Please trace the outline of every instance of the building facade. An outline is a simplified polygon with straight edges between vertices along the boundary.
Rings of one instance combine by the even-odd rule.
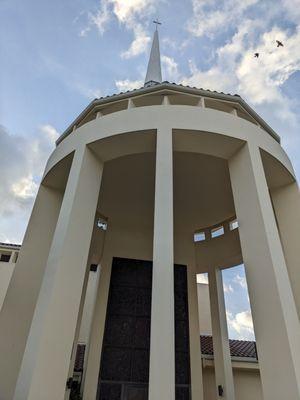
[[[263,400],[300,400],[300,292],[298,250],[300,215],[299,191],[292,166],[280,143],[278,135],[238,96],[162,82],[160,66],[158,35],[156,30],[144,88],[92,101],[58,140],[56,148],[48,160],[19,256],[0,313],[0,400],[68,399],[70,387],[91,267],[98,269],[97,290],[91,316],[83,394],[85,400],[126,400],[139,399],[194,400],[211,399],[204,387],[205,369],[201,358],[196,274],[208,272],[214,355],[214,375],[208,374],[209,390],[215,398],[240,399],[235,386],[227,329],[221,269],[245,263],[259,361],[262,396]]]

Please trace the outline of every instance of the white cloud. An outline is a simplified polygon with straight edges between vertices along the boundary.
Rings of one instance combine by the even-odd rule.
[[[17,241],[19,242],[27,220],[37,191],[39,182],[47,159],[54,146],[58,133],[54,127],[46,123],[38,129],[35,136],[19,136],[8,133],[3,126],[0,126],[0,167],[1,171],[0,180],[0,217],[4,227],[6,225],[5,234],[0,232],[0,241]],[[17,215],[22,221],[22,227],[20,227],[20,221],[15,220]]]
[[[283,97],[280,88],[288,79],[293,73],[300,69],[300,29],[290,35],[287,32],[275,27],[263,34],[260,41],[256,47],[252,47],[247,52],[244,48],[244,53],[236,69],[236,72],[239,83],[239,88],[241,93],[247,93],[247,96],[254,102],[258,104],[277,101],[282,102]],[[280,40],[284,43],[284,47],[276,48],[276,40]],[[254,59],[253,53],[257,51],[260,55],[259,59]]]
[[[187,28],[194,36],[200,37],[205,35],[211,37],[216,33],[220,33],[231,28],[242,16],[248,8],[256,4],[259,0],[245,0],[241,1],[237,0],[192,0],[193,16],[189,22]]]
[[[248,310],[233,314],[227,311],[227,320],[229,328],[230,334],[235,338],[242,340],[254,340],[254,333],[252,317],[250,310]]]
[[[46,124],[39,127],[39,128],[41,132],[48,136],[49,140],[53,143],[57,140],[60,134],[59,133],[52,125]]]
[[[233,293],[234,291],[234,290],[231,284],[226,284],[222,285],[224,286],[224,292],[227,293]]]
[[[109,9],[109,2],[107,1],[102,1],[99,8],[96,12],[95,14],[89,13],[89,17],[91,24],[94,24],[97,28],[101,35],[102,34],[104,33],[109,22],[111,18],[111,17]],[[84,35],[86,34],[87,30],[84,30]],[[86,28],[89,30],[90,26]]]
[[[233,282],[236,284],[240,285],[243,289],[247,289],[247,283],[246,278],[245,276],[241,276],[238,274],[233,278]]]
[[[146,16],[154,12],[155,9],[154,6],[157,2],[156,0],[129,0],[123,1],[125,0],[105,0],[113,5],[113,10],[119,21],[125,23],[131,23],[135,22],[135,18],[138,16]]]
[[[80,36],[85,36],[90,30],[92,26],[96,27],[101,35],[105,32],[111,19],[116,18],[118,22],[128,30],[133,32],[134,39],[127,50],[121,52],[121,57],[127,59],[134,57],[146,51],[151,38],[146,32],[144,27],[154,13],[156,9],[157,4],[165,0],[101,0],[99,7],[94,13],[90,12],[88,14],[88,25],[80,31]]]
[[[124,80],[119,80],[115,81],[115,84],[118,90],[122,92],[124,92],[130,90],[141,88],[143,86],[144,82],[140,80],[132,80],[126,79]]]
[[[149,44],[151,40],[150,36],[148,36],[143,28],[140,24],[139,24],[134,27],[133,32],[134,30],[134,39],[131,44],[128,50],[125,51],[121,53],[121,57],[125,59],[128,59],[136,56],[142,53],[148,48],[148,44]]]
[[[208,274],[206,273],[200,273],[202,274],[197,274],[197,283],[206,284],[208,284]]]
[[[11,185],[11,191],[15,198],[21,200],[25,200],[31,199],[35,196],[37,191],[38,185],[34,182],[32,174],[30,174],[27,176],[22,178]]]
[[[169,81],[176,82],[179,77],[179,71],[177,62],[174,59],[174,58],[164,55],[162,55],[161,59],[162,63],[162,67],[164,72],[164,79]]]
[[[283,10],[287,15],[290,20],[293,21],[298,24],[300,23],[300,5],[299,0],[282,0],[281,6],[282,4]]]
[[[300,70],[300,28],[291,32],[274,27],[267,31],[261,31],[261,35],[257,36],[257,32],[263,29],[262,21],[245,20],[238,26],[237,31],[229,41],[215,51],[216,61],[211,68],[204,71],[197,68],[194,62],[190,60],[190,74],[182,78],[182,83],[194,86],[206,87],[212,90],[225,91],[234,93],[238,91],[240,95],[245,97],[253,104],[277,103],[282,118],[291,118],[288,101],[280,89],[293,73]],[[284,41],[284,47],[276,48],[276,40]],[[260,53],[259,59],[254,58],[255,51]]]

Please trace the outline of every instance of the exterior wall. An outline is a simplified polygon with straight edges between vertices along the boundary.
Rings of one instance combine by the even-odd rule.
[[[86,144],[90,147],[91,151],[105,163],[113,159],[117,159],[123,156],[149,152],[150,153],[155,151],[152,146],[155,141],[151,136],[148,142],[143,141],[146,133],[155,131],[159,132],[162,131],[170,133],[173,129],[174,149],[175,152],[197,153],[210,155],[227,160],[230,159],[245,142],[249,144],[258,151],[259,147],[267,152],[271,153],[292,175],[293,171],[290,162],[278,142],[277,142],[259,127],[241,119],[238,119],[231,115],[217,111],[200,109],[196,107],[180,106],[172,106],[164,105],[163,107],[159,106],[145,107],[123,111],[94,120],[77,129],[75,134],[69,136],[62,142],[58,146],[50,158],[45,171],[45,175],[50,174],[53,167],[61,160],[70,154],[75,150],[75,157],[83,148],[86,153]],[[59,249],[59,254],[63,254],[63,258],[56,257],[56,247],[51,246],[50,258],[48,255],[48,250],[44,252],[45,258],[48,259],[48,266],[47,270],[51,271],[50,264],[55,261],[57,272],[53,295],[42,289],[42,296],[46,295],[51,308],[47,315],[47,324],[39,324],[36,330],[31,329],[32,334],[32,342],[35,346],[35,339],[40,325],[43,329],[43,336],[39,350],[40,351],[37,365],[29,368],[24,367],[24,371],[30,374],[34,372],[34,389],[33,394],[30,398],[38,399],[42,390],[45,390],[45,384],[49,389],[51,382],[51,378],[43,373],[49,369],[49,361],[56,362],[59,368],[51,370],[52,381],[57,380],[60,393],[56,398],[60,398],[65,386],[65,371],[70,358],[66,357],[71,350],[71,344],[78,314],[78,299],[76,296],[82,281],[82,260],[80,257],[83,247],[85,256],[88,251],[89,232],[80,232],[80,225],[77,216],[77,212],[85,211],[80,205],[85,193],[84,186],[77,188],[77,179],[80,169],[79,168],[74,176],[71,186],[74,187],[74,193],[81,188],[80,194],[72,197],[78,199],[71,211],[74,218],[68,218],[68,199],[64,197],[62,210],[60,214],[58,227],[63,227],[66,231],[65,237],[69,248],[65,247],[60,240],[61,233],[57,233],[53,242]],[[153,198],[150,199],[140,198],[139,186],[142,181],[131,179],[134,181],[133,186],[138,187],[135,193],[137,196],[134,203],[135,209],[126,209],[126,197],[124,201],[123,195],[133,189],[131,187],[124,190],[124,186],[119,187],[115,194],[110,192],[110,197],[102,199],[102,196],[105,190],[101,190],[102,194],[99,201],[100,207],[99,211],[108,218],[111,231],[110,252],[107,256],[107,264],[111,264],[111,257],[115,256],[151,260],[153,259],[153,206],[154,202]],[[174,239],[175,248],[174,255],[174,263],[189,265],[191,254],[184,249],[189,249],[192,239],[191,235],[198,227],[191,224],[187,224],[179,228],[183,230],[180,236],[175,222]],[[93,326],[96,332],[92,332],[93,336],[98,343],[98,351],[91,355],[94,359],[94,366],[95,380],[91,382],[91,390],[96,390],[100,358],[100,353],[103,329],[105,318],[105,310],[107,299],[107,290],[103,292],[99,292],[97,298],[100,304],[99,310],[102,326]],[[296,394],[299,393],[296,376],[292,376],[289,380],[285,379],[285,385],[281,385],[277,379],[273,384],[272,379],[266,379],[268,392],[268,399],[274,398],[279,398],[277,393],[280,388],[282,393],[286,392],[288,387],[291,387],[295,394],[293,398],[297,399]],[[266,341],[264,344],[269,351],[265,356],[269,366],[274,365],[274,369],[281,373],[279,362],[280,356],[274,353]],[[210,262],[208,264],[207,253],[201,262],[201,257],[197,254],[198,265],[201,269],[205,267],[204,271],[196,271],[199,272],[207,272],[207,267],[211,268],[228,266],[229,265],[219,264],[215,258],[212,266]],[[248,386],[248,380],[255,388],[256,386],[249,377],[241,379],[240,376],[236,378],[236,382],[241,381],[241,388],[236,390],[238,396],[242,396],[244,400],[250,392],[249,388],[242,390],[243,385]],[[65,346],[63,355],[61,355],[58,348],[53,352],[48,346],[43,345],[51,340],[50,339]],[[168,235],[171,246],[169,250],[169,266],[173,264],[173,251],[170,250],[173,245],[170,233],[171,229],[171,217],[165,225],[168,229]],[[273,306],[274,315],[279,321],[284,315],[280,307]],[[69,285],[69,278],[75,264],[77,274],[74,280],[76,285]],[[30,255],[28,258],[28,267],[33,264],[31,260],[35,259],[30,251],[31,246],[25,245],[24,247]],[[207,221],[207,224],[213,224],[218,222],[220,215],[211,215],[214,213],[208,213],[212,221]],[[288,358],[289,354],[284,358],[285,362],[284,367],[292,369],[293,365],[290,361],[292,357]],[[63,321],[65,330],[69,333],[62,338],[59,330],[61,321]],[[28,353],[28,359],[31,364],[31,357],[36,354],[33,346]],[[73,300],[65,295],[65,290],[73,294],[76,305],[70,301]],[[69,301],[65,301],[72,313],[66,309],[61,307],[64,297]],[[206,391],[209,386],[212,391],[215,385],[209,383],[210,376],[205,369],[205,374],[208,374],[208,385],[206,385]],[[172,200],[170,187],[167,192],[167,206]],[[18,263],[17,267],[23,274],[27,274],[27,268],[22,270],[23,265]],[[275,293],[274,297],[278,302],[281,300],[279,295],[286,293],[283,289],[281,293]],[[277,325],[282,333],[285,327],[283,317],[281,323]],[[287,347],[286,340],[282,340],[283,347],[280,351],[284,354]],[[90,392],[90,397],[83,397],[87,400],[95,400],[95,393]],[[241,183],[242,179],[235,179],[237,193]],[[135,132],[137,136],[133,136],[127,141],[129,135],[121,135],[130,132]],[[97,205],[96,193],[91,200],[93,207]],[[260,323],[262,328],[266,327],[265,321],[262,317],[258,322]],[[228,218],[233,215],[225,210],[225,215],[221,217]],[[19,293],[25,287],[21,278]],[[207,209],[214,210],[216,205],[211,203]],[[219,203],[218,205],[222,212],[224,211],[220,205],[224,203],[218,197]],[[261,295],[265,294],[265,289],[258,286]],[[267,325],[268,330],[267,333],[271,334],[272,324]],[[108,185],[112,185],[117,176],[108,181]],[[33,239],[34,235],[29,235],[32,240],[32,244],[36,244],[37,239]],[[273,266],[272,262],[269,258],[269,270],[272,271]],[[15,397],[15,399],[24,397],[24,391],[20,390],[20,397]],[[117,204],[116,208],[110,208],[111,206],[111,200],[116,200],[112,205]],[[71,247],[74,242],[78,242],[78,248]],[[4,358],[3,369],[7,369],[5,356]],[[64,269],[59,268],[58,259],[63,265]],[[140,205],[145,203],[147,207],[139,209]],[[169,334],[164,337],[168,339],[172,331],[167,331]],[[149,172],[154,174],[153,164]],[[30,226],[32,228],[38,225],[32,222]],[[74,224],[69,225],[63,221],[70,221]],[[16,299],[15,293],[11,296],[11,300]],[[42,260],[40,265],[44,266],[46,260]],[[251,224],[248,224],[248,229],[251,234]],[[23,297],[20,294],[19,302],[23,301]],[[158,174],[159,178],[163,177],[163,172]],[[80,214],[83,222],[87,219]],[[87,224],[82,223],[81,225],[87,229]],[[47,282],[44,278],[43,285],[47,286]],[[210,393],[208,390],[206,398],[209,399]],[[83,186],[85,179],[79,180]],[[61,365],[63,365],[64,371],[60,371]],[[48,389],[47,399],[51,394]],[[91,176],[87,172],[90,169],[86,169],[86,175]],[[219,244],[225,243],[221,238]],[[152,205],[149,208],[149,203],[153,200]],[[159,238],[156,234],[154,242]],[[11,311],[7,306],[7,314]],[[275,242],[274,248],[279,248]],[[253,265],[258,265],[256,259]],[[295,330],[298,334],[298,324]],[[166,320],[169,315],[165,312]],[[199,188],[201,184],[201,179],[199,179]],[[217,198],[217,196],[212,196],[211,199]],[[73,325],[70,327],[70,318]],[[192,212],[190,212],[190,217],[193,217]],[[53,238],[49,238],[49,245],[52,239]],[[38,251],[42,246],[37,246]],[[254,275],[258,278],[261,274]],[[266,252],[267,246],[263,246]],[[162,249],[162,255],[166,255]],[[27,318],[26,323],[31,322]],[[4,328],[9,325],[3,324]],[[91,219],[89,212],[87,216]],[[284,263],[278,267],[282,268]],[[97,315],[97,308],[94,314]],[[120,169],[116,171],[120,174]],[[158,203],[163,204],[163,200]],[[175,211],[175,221],[176,219],[176,209]],[[273,233],[277,229],[272,229]],[[70,250],[74,250],[74,255]],[[58,279],[61,275],[63,279]],[[31,279],[34,283],[36,279]],[[59,296],[55,296],[58,291]],[[288,333],[292,332],[292,327]],[[272,371],[270,369],[264,373]],[[259,398],[255,393],[255,398]],[[170,157],[171,152],[167,153]],[[124,202],[125,209],[122,207]],[[240,254],[239,242],[238,249]],[[161,261],[159,254],[158,260]],[[125,175],[123,169],[121,172]],[[67,190],[66,193],[72,193]],[[263,304],[263,298],[260,299]],[[22,304],[18,307],[21,309]],[[15,331],[20,332],[17,328]],[[266,185],[262,187],[266,189]],[[254,189],[251,193],[255,193]],[[223,252],[220,256],[224,256]],[[3,339],[2,343],[6,343]],[[170,285],[171,279],[168,282]],[[270,396],[271,393],[274,397]],[[34,303],[32,309],[34,309]]]
[[[212,335],[211,316],[210,304],[209,295],[209,285],[205,283],[197,283],[198,301],[199,322],[200,330],[200,334],[205,335]]]
[[[4,300],[13,272],[14,271],[15,263],[7,262],[0,262],[0,310],[1,310]]]
[[[234,376],[235,396],[236,400],[263,400],[263,396],[262,391],[259,371],[245,370],[234,370]],[[204,400],[216,400],[215,389],[215,377],[213,368],[204,368],[203,372],[204,394]]]
[[[81,324],[80,331],[78,339],[78,342],[87,343],[89,339],[90,330],[92,319],[95,301],[95,297],[96,297],[100,266],[99,265],[96,272],[90,271],[88,281],[85,300],[83,311]]]
[[[19,254],[20,246],[18,245],[14,245],[8,244],[8,245],[0,243],[0,259],[2,254],[10,257],[8,262],[4,261],[0,261],[0,312],[2,307],[5,297],[11,278],[13,274],[16,262]]]

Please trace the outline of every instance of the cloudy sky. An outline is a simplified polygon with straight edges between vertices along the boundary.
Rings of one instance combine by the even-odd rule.
[[[0,0],[0,46],[1,58],[0,93],[0,241],[21,243],[45,162],[54,147],[54,141],[93,98],[141,86],[144,79],[153,29],[152,19],[159,17],[163,24],[160,31],[163,70],[163,79],[214,90],[240,94],[281,136],[283,145],[293,162],[298,178],[300,177],[300,115],[300,0],[95,0]],[[251,323],[243,269],[240,267],[224,274],[231,337],[252,337]],[[277,48],[274,40],[281,40],[285,47]],[[255,52],[261,53],[258,59],[252,57]]]

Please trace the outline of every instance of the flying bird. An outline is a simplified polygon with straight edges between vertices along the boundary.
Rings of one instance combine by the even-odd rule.
[[[278,47],[283,47],[284,46],[282,42],[278,40],[276,40],[277,46]]]
[[[259,53],[254,53],[254,58],[258,58],[259,57]]]

